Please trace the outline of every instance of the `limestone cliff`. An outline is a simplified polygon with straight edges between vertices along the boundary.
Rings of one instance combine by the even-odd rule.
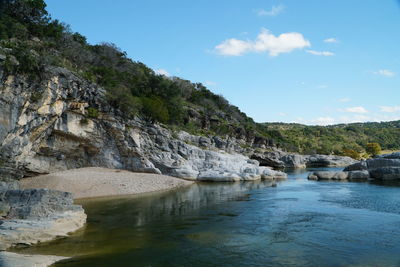
[[[83,79],[74,73],[63,68],[48,68],[43,74],[41,79],[33,81],[24,76],[6,76],[0,71],[0,157],[0,176],[5,177],[17,178],[81,167],[94,166],[124,169],[143,172],[161,173],[189,179],[226,181],[251,180],[262,178],[285,177],[284,173],[274,171],[266,167],[260,167],[258,162],[238,153],[244,150],[234,138],[208,137],[194,136],[184,132],[173,132],[158,124],[153,124],[139,118],[129,120],[125,119],[105,101],[105,91],[98,86]]]

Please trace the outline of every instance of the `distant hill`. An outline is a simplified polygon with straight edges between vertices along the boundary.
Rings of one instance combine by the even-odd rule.
[[[276,147],[295,152],[305,153],[342,154],[344,149],[352,149],[362,151],[368,142],[377,142],[385,149],[400,149],[400,122],[368,123],[328,126],[308,126],[297,124],[267,123],[257,124],[237,107],[230,104],[225,98],[210,91],[202,83],[194,83],[181,78],[159,75],[144,64],[128,58],[127,54],[111,43],[89,44],[84,36],[71,30],[65,23],[52,19],[46,10],[46,3],[42,0],[0,0],[0,70],[7,75],[24,75],[37,82],[45,77],[49,68],[56,66],[66,68],[81,77],[104,88],[107,93],[107,100],[119,115],[129,119],[139,116],[151,123],[159,122],[174,130],[184,130],[197,135],[228,135],[243,141],[243,145],[265,148]],[[90,113],[95,117],[99,107],[90,107]],[[41,96],[39,88],[37,94],[32,96],[32,101]]]
[[[323,154],[331,154],[329,153],[341,154],[344,149],[350,149],[358,151],[364,151],[367,143],[375,142],[380,144],[384,150],[396,150],[400,149],[400,121],[392,121],[390,122],[373,122],[359,123],[343,124],[328,126],[309,126],[298,124],[274,123],[265,123],[261,125],[265,132],[279,144],[288,150],[304,153],[311,153],[315,152]]]

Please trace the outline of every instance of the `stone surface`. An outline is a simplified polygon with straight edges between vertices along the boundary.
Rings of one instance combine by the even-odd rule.
[[[48,241],[60,236],[65,236],[70,232],[74,231],[82,227],[86,221],[86,216],[81,206],[73,204],[72,194],[59,191],[44,189],[29,189],[25,190],[10,190],[0,191],[0,211],[2,211],[2,218],[0,218],[0,250],[4,250],[17,244],[25,244],[30,245],[39,242]]]
[[[371,178],[379,180],[400,180],[400,168],[396,167],[382,167],[380,168],[376,168],[369,170],[370,176]]]
[[[361,170],[359,171],[349,171],[348,174],[348,179],[351,180],[367,180],[371,178],[369,172],[366,170]]]
[[[368,169],[383,168],[400,168],[400,159],[381,158],[375,158],[373,159],[369,159],[366,161],[367,167]]]
[[[318,167],[335,167],[346,166],[358,162],[350,157],[335,156],[331,155],[321,155],[317,154],[313,155],[302,155],[290,153],[279,151],[270,151],[268,152],[260,153],[256,153],[251,156],[251,158],[258,160],[262,166],[268,166],[276,168],[295,168]]]
[[[346,180],[348,177],[348,173],[346,172],[325,171],[324,171],[318,171],[310,174],[309,177],[310,180]]]
[[[361,161],[350,165],[345,168],[344,167],[344,171],[359,171],[366,170],[368,169],[367,162],[365,161]]]
[[[367,180],[371,179],[382,180],[400,180],[400,153],[396,152],[391,154],[381,155],[375,158],[369,159],[364,161],[358,162],[348,166],[341,172],[330,172],[329,175],[326,173],[316,172],[309,174],[309,179],[315,180],[330,179],[335,176],[344,176],[343,172],[348,176],[344,179],[353,180]]]
[[[0,253],[0,266],[5,267],[45,267],[49,266],[54,263],[61,260],[68,259],[65,257],[45,255],[33,255],[19,254],[8,252],[3,252],[5,251],[1,252]]]

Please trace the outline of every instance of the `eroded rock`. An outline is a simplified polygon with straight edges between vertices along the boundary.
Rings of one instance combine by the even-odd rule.
[[[12,246],[19,244],[31,245],[40,242],[48,241],[60,236],[65,236],[69,233],[81,228],[86,222],[86,216],[81,206],[73,204],[72,194],[55,190],[41,189],[28,189],[26,190],[12,190],[0,191],[0,212],[2,212],[2,219],[0,219],[0,250],[4,250]]]

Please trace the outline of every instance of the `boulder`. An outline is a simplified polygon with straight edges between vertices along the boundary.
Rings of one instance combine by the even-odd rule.
[[[369,170],[369,171],[371,178],[379,180],[400,180],[400,168],[396,167],[382,167],[380,168],[376,168]]]
[[[344,171],[361,171],[366,170],[368,169],[367,162],[365,161],[361,161],[350,165],[345,168],[344,167]]]
[[[69,233],[82,227],[86,221],[86,216],[81,206],[73,204],[72,194],[55,190],[41,189],[13,190],[0,191],[0,214],[3,218],[0,225],[0,250],[4,250],[17,244],[25,244],[29,245],[54,239],[60,236],[65,236]]]
[[[370,175],[368,171],[366,170],[358,170],[354,171],[349,171],[347,172],[348,176],[347,180],[366,180],[370,179]]]
[[[317,171],[310,174],[309,177],[310,180],[343,180],[347,179],[348,175],[348,173],[346,172],[325,171]]]
[[[275,168],[295,168],[318,167],[333,167],[346,166],[352,164],[357,161],[349,157],[336,156],[330,155],[322,155],[318,154],[310,155],[303,155],[278,151],[269,151],[262,153],[254,153],[251,158],[259,161],[262,166],[267,166]]]
[[[287,154],[289,155],[284,155],[281,159],[284,163],[286,168],[306,168],[306,165],[308,157],[306,156],[301,155],[297,154]]]
[[[396,168],[400,168],[400,159],[381,158],[375,158],[373,159],[368,159],[366,162],[368,169],[383,168],[392,168],[390,167]]]
[[[351,164],[356,163],[357,161],[349,157],[338,156],[330,155],[326,155],[314,154],[316,155],[312,155],[308,156],[305,163],[307,167],[336,167],[347,166]]]
[[[371,179],[384,180],[400,180],[400,159],[396,158],[398,154],[394,153],[363,161],[347,166],[343,171],[335,172],[315,172],[309,175],[309,179],[317,180],[326,179],[334,179],[334,177],[347,177],[343,179],[354,180],[367,180]]]

